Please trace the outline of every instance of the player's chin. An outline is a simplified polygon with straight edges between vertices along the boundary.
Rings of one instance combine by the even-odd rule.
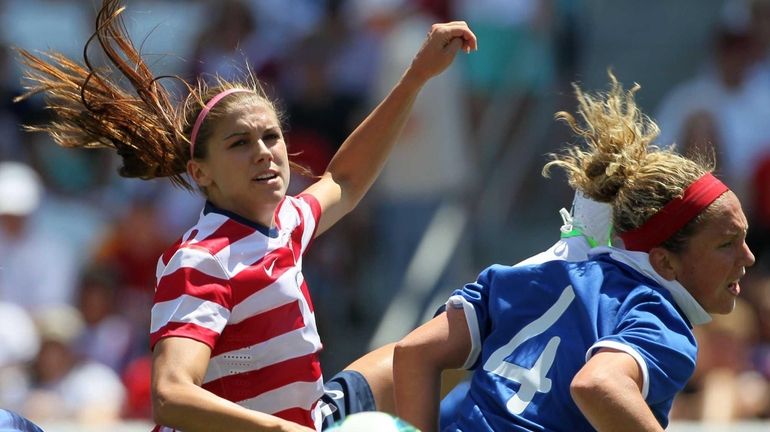
[[[712,314],[724,315],[731,313],[735,309],[737,298],[738,297],[729,293],[728,292],[729,296],[724,296],[710,308],[709,308],[708,312]]]
[[[267,193],[256,194],[261,202],[266,203],[278,204],[283,199],[285,195],[285,191],[279,190],[274,190]]]

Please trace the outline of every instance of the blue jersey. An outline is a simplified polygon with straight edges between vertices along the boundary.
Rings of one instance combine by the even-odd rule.
[[[477,281],[455,292],[448,302],[449,307],[462,307],[466,315],[473,345],[466,366],[474,370],[469,393],[458,409],[454,423],[445,426],[443,431],[502,431],[589,431],[593,429],[573,401],[569,389],[572,379],[596,350],[605,347],[621,350],[632,356],[641,367],[643,378],[642,394],[660,423],[665,427],[674,396],[684,385],[694,371],[697,347],[691,329],[690,320],[699,325],[710,318],[677,282],[667,282],[652,272],[644,253],[645,267],[641,272],[636,264],[627,258],[635,254],[604,247],[623,259],[624,263],[611,258],[609,254],[600,254],[585,262],[573,263],[560,260],[533,265],[512,267],[495,265],[482,272]]]

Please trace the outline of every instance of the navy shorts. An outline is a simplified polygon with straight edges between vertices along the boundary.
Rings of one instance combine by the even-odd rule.
[[[374,398],[370,387],[363,375],[358,372],[351,370],[344,370],[335,375],[333,378],[324,384],[325,393],[322,397],[319,403],[323,404],[322,409],[324,416],[322,424],[322,429],[326,429],[334,423],[339,421],[352,414],[367,411],[375,411],[376,409]]]

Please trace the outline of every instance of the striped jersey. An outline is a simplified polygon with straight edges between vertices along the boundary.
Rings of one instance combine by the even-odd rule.
[[[152,349],[160,339],[167,337],[187,337],[206,344],[212,351],[202,388],[249,409],[271,414],[319,430],[321,415],[317,403],[323,392],[323,380],[318,355],[322,347],[316,327],[312,302],[302,272],[302,258],[314,236],[321,211],[319,203],[311,194],[294,197],[285,197],[276,209],[274,228],[265,227],[207,203],[196,225],[160,257],[157,268],[157,284],[152,311],[150,343]],[[156,431],[171,431],[171,428],[157,427]]]

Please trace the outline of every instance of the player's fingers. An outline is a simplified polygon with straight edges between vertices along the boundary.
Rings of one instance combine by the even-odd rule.
[[[462,47],[467,52],[478,48],[476,35],[471,31],[467,24],[463,21],[458,21],[454,22],[441,24],[434,24],[431,31],[433,33],[439,35],[446,41],[456,38],[463,39]]]
[[[449,52],[453,53],[461,49],[462,48],[467,51],[467,50],[464,46],[464,42],[462,38],[456,37],[457,38],[452,38],[446,46],[446,49],[450,51]]]

